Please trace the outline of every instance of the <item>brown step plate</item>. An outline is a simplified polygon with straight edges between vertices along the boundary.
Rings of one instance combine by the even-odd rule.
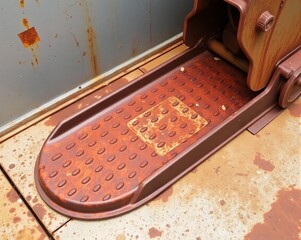
[[[130,210],[149,200],[180,176],[177,172],[167,174],[163,177],[159,173],[186,159],[190,146],[197,141],[199,142],[241,108],[255,96],[247,87],[245,74],[236,69],[208,51],[201,53],[165,72],[158,77],[140,79],[127,87],[77,114],[61,123],[54,131],[43,146],[36,165],[36,182],[39,192],[43,198],[51,207],[64,214],[75,218],[96,219],[114,216]],[[183,165],[183,173],[190,167]],[[147,186],[153,179],[155,184]]]

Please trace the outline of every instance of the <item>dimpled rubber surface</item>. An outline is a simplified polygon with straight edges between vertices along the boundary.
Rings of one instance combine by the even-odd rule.
[[[245,74],[208,52],[204,52],[142,87],[128,96],[114,103],[108,108],[104,108],[91,118],[82,118],[79,124],[48,139],[42,149],[36,165],[36,181],[40,195],[50,206],[64,214],[77,218],[92,219],[110,217],[130,210],[137,206],[137,201],[139,193],[138,189],[145,179],[149,178],[164,165],[177,160],[177,155],[186,149],[190,145],[204,136],[252,99],[253,95],[247,88]]]

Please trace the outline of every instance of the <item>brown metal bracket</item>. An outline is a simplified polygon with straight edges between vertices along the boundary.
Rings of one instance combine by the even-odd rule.
[[[300,29],[301,17],[301,0],[289,0],[291,1],[277,0],[270,1],[264,0],[227,0],[221,1],[211,0],[195,0],[193,9],[190,14],[186,17],[184,25],[184,43],[191,47],[196,45],[201,41],[205,42],[217,32],[222,31],[230,19],[227,18],[227,5],[237,9],[240,13],[237,33],[235,34],[238,43],[249,63],[247,82],[248,86],[254,91],[262,90],[268,83],[271,79],[278,61],[297,48],[301,45],[301,33]]]
[[[283,111],[283,108],[286,108],[296,100],[301,94],[301,50],[298,50],[290,56],[289,56],[277,66],[275,73],[273,75],[271,82],[283,82],[279,90],[279,95],[278,106],[275,101],[275,106],[269,111],[261,118],[249,127],[248,126],[248,131],[252,133],[252,134],[256,134]]]
[[[301,65],[297,70],[293,71],[290,77],[287,81],[283,87],[282,91],[281,91],[279,100],[279,104],[282,108],[286,108],[298,98],[301,94]],[[300,61],[301,63],[301,58]]]

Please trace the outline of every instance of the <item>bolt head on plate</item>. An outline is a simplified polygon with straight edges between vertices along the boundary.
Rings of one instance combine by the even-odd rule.
[[[265,32],[269,31],[272,27],[274,23],[274,16],[267,11],[265,11],[265,12],[261,14],[257,21],[257,28],[262,31]]]

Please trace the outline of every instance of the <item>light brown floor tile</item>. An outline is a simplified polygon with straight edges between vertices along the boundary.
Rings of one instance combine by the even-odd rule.
[[[17,240],[40,239],[38,240],[48,239],[47,236],[39,224],[23,202],[19,197],[17,193],[0,170],[0,226],[0,239],[3,240],[19,239]]]
[[[132,81],[132,80],[136,79],[142,75],[143,75],[143,72],[138,69],[139,70],[136,70],[126,75],[126,78],[128,82]]]
[[[144,72],[147,72],[153,69],[163,63],[169,60],[177,55],[181,53],[187,49],[189,48],[184,44],[181,44],[181,45],[166,53],[162,55],[150,62],[140,67],[140,70]]]

